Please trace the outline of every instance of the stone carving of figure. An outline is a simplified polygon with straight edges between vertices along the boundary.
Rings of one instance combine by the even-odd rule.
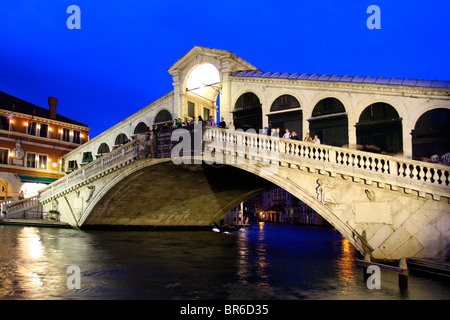
[[[332,204],[337,204],[336,200],[331,191],[332,186],[326,183],[321,179],[318,179],[317,182],[317,189],[316,187],[317,198],[321,203],[326,205],[327,204],[331,203]]]

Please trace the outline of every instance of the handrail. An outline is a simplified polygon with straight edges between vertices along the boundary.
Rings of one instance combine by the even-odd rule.
[[[40,190],[39,195],[43,195],[48,192],[53,192],[58,189],[62,186],[66,186],[76,181],[81,179],[85,179],[92,174],[97,171],[97,169],[103,168],[127,156],[131,153],[137,151],[138,144],[138,140],[133,140],[119,148],[99,158],[61,178],[51,184]]]
[[[450,182],[449,178],[450,172],[448,166],[424,162],[352,149],[280,138],[256,133],[210,127],[205,127],[203,138],[207,141],[221,142],[225,145],[233,145],[239,148],[246,148],[250,150],[261,150],[267,154],[272,153],[278,157],[282,155],[285,160],[291,158],[294,162],[300,159],[321,163],[328,163],[335,166],[368,172],[391,177],[415,181],[441,187],[449,187]],[[76,182],[87,179],[101,169],[127,156],[131,153],[139,159],[140,139],[135,139],[125,145],[99,158],[56,181],[40,191],[40,195],[45,195],[49,192],[53,193],[69,186]]]
[[[228,144],[234,144],[238,146],[257,149],[270,152],[275,152],[279,154],[308,160],[325,162],[341,166],[355,168],[379,174],[386,174],[394,177],[411,179],[415,181],[424,182],[439,186],[449,186],[450,167],[442,165],[407,159],[394,156],[379,154],[347,148],[337,147],[300,141],[296,140],[286,139],[237,130],[230,130],[208,127],[205,135],[211,141],[218,141]]]
[[[29,208],[35,206],[39,204],[39,196],[37,195],[32,197],[16,201],[6,205],[6,208],[7,212],[12,212],[20,209]]]

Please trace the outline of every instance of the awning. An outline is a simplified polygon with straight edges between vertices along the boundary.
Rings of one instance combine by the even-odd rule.
[[[58,179],[48,178],[42,177],[28,176],[19,175],[20,180],[24,183],[26,182],[39,183],[50,184],[57,180]]]

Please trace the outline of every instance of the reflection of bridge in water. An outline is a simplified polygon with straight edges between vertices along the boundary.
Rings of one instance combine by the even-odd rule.
[[[446,258],[449,239],[449,168],[444,166],[350,149],[275,138],[236,130],[227,130],[207,127],[202,133],[180,129],[151,140],[145,134],[62,178],[41,191],[38,197],[28,200],[32,207],[27,208],[26,201],[9,206],[9,216],[37,208],[45,212],[58,209],[62,221],[80,228],[111,227],[204,227],[213,225],[240,202],[276,185],[286,190],[311,207],[346,237],[360,252],[371,254],[373,258],[390,259],[409,257]],[[201,152],[194,152],[199,145]]]

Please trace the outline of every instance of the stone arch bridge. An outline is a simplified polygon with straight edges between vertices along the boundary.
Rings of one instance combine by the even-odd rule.
[[[311,207],[339,231],[363,254],[369,253],[373,259],[396,259],[407,257],[447,258],[450,236],[449,167],[350,149],[275,138],[237,130],[228,130],[208,127],[200,137],[200,152],[191,152],[190,136],[178,137],[168,156],[159,158],[147,157],[141,139],[136,139],[60,179],[42,190],[38,196],[9,206],[7,214],[12,215],[38,207],[41,211],[59,210],[61,220],[79,228],[118,227],[210,227],[240,202],[276,185],[291,193]]]

